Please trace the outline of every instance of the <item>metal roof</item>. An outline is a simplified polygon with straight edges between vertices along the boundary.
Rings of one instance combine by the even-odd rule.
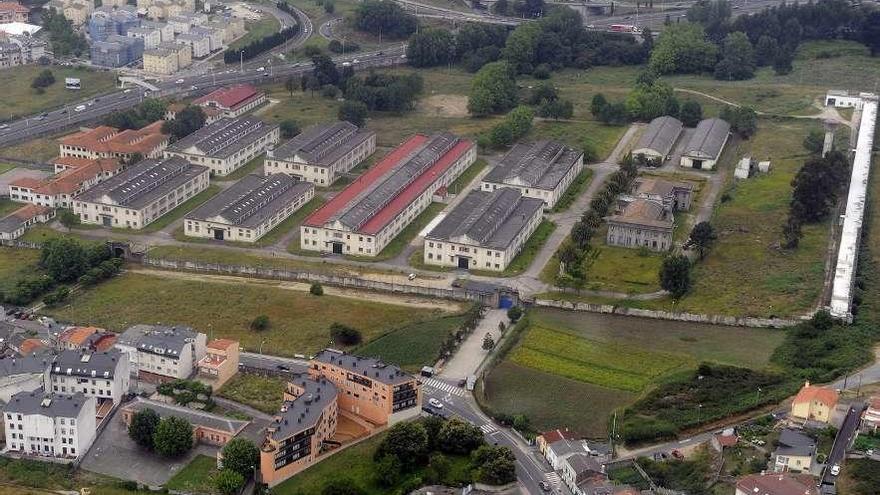
[[[355,148],[375,134],[374,132],[360,129],[349,122],[341,121],[329,124],[320,124],[308,127],[300,134],[272,151],[272,158],[279,160],[291,160],[297,155],[310,165],[328,166]]]
[[[192,164],[180,157],[173,157],[160,160],[152,159],[143,160],[90,189],[76,199],[93,203],[104,203],[104,197],[108,198],[110,204],[138,209],[146,206],[208,170],[207,167]]]
[[[647,149],[664,156],[669,155],[675,142],[681,134],[683,127],[683,123],[674,117],[666,116],[661,116],[652,120],[640,138],[633,150]]]
[[[717,159],[721,152],[730,132],[730,125],[726,122],[717,118],[711,118],[700,121],[690,139],[684,149],[683,155],[700,159]]]
[[[491,192],[476,190],[469,193],[425,238],[429,239],[475,245],[481,247],[502,250],[506,250],[536,213],[543,209],[543,201],[539,199],[523,197],[518,189],[503,187]]]
[[[334,349],[324,349],[311,359],[316,362],[330,364],[341,367],[349,371],[388,385],[396,385],[414,380],[413,376],[401,370],[398,366],[387,364],[377,358],[356,356]]]
[[[182,326],[142,325],[133,325],[118,337],[117,344],[136,348],[139,351],[165,356],[176,359],[180,356],[186,344],[196,339],[199,334],[191,328]]]
[[[82,393],[68,394],[45,394],[41,392],[20,392],[11,396],[10,400],[3,410],[7,413],[34,414],[39,414],[50,417],[77,418],[88,400]]]
[[[285,174],[273,174],[269,176],[261,176],[254,174],[249,174],[233,185],[215,196],[185,216],[189,219],[209,221],[244,227],[255,228],[262,224],[302,196],[314,189],[314,184],[298,180]]]
[[[7,377],[25,374],[43,374],[48,368],[51,361],[51,356],[28,356],[20,358],[10,358],[0,359],[0,377]]]
[[[194,426],[199,426],[219,431],[227,432],[234,436],[248,425],[248,421],[237,420],[202,411],[192,409],[168,404],[138,397],[133,402],[124,406],[124,409],[134,412],[139,412],[147,409],[151,409],[157,413],[160,418],[173,417],[184,419]]]
[[[279,126],[275,124],[269,124],[251,116],[233,119],[224,118],[202,128],[180,140],[168,148],[168,151],[220,158],[226,158],[240,151],[259,139],[270,133]]]
[[[323,378],[316,380],[305,374],[300,374],[289,382],[303,390],[303,394],[291,401],[285,401],[275,420],[269,427],[271,438],[277,441],[281,441],[301,431],[316,426],[323,414],[324,409],[337,398],[337,387],[331,382]]]
[[[568,172],[582,160],[583,153],[575,150],[555,141],[542,140],[531,144],[517,144],[506,154],[499,164],[490,171],[483,180],[487,182],[533,187],[548,190],[555,189]]]

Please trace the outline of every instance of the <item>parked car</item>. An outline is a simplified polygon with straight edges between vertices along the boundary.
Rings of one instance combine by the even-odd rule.
[[[464,388],[467,382],[467,379],[463,378],[457,382],[457,386],[460,388]]]
[[[672,456],[676,459],[684,459],[684,457],[681,452],[677,450],[673,450],[671,453]]]
[[[836,464],[832,466],[830,470],[830,474],[833,476],[838,476],[840,472],[841,469],[839,465]]]
[[[438,399],[434,398],[430,398],[429,401],[429,405],[433,407],[438,409],[442,409],[443,405]]]
[[[540,481],[539,484],[540,489],[545,492],[550,492],[551,488],[548,482],[544,481]]]

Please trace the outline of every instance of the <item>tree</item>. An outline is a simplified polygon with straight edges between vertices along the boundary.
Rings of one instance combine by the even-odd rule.
[[[783,247],[787,249],[794,249],[798,247],[800,239],[803,237],[801,221],[790,214],[786,222],[783,226],[782,232],[783,238]]]
[[[75,280],[85,273],[88,268],[87,253],[79,242],[71,238],[62,237],[45,241],[41,249],[39,265],[45,269],[50,277],[57,282],[67,282]]]
[[[270,326],[270,321],[268,315],[259,315],[253,319],[250,325],[250,329],[257,331],[263,331],[267,330]]]
[[[163,123],[162,128],[162,132],[172,135],[174,139],[180,139],[190,134],[203,127],[206,121],[206,116],[201,106],[195,105],[189,105],[176,114],[174,119]]]
[[[720,119],[727,121],[730,125],[732,130],[745,139],[751,137],[757,130],[757,114],[751,107],[737,107],[725,106],[720,113]]]
[[[593,227],[581,220],[576,222],[571,229],[571,237],[572,241],[577,248],[581,250],[588,248],[591,239],[594,233]]]
[[[533,105],[540,105],[549,102],[556,101],[558,98],[558,91],[550,82],[543,82],[545,83],[538,84],[533,88],[528,99],[528,104]],[[599,93],[595,96],[601,96]]]
[[[300,88],[302,83],[301,80],[295,77],[288,77],[285,81],[284,85],[286,90],[289,92],[290,97],[292,97],[294,92],[299,88]]]
[[[601,115],[609,103],[605,97],[603,93],[596,93],[591,100],[591,112],[593,116],[598,117]]]
[[[397,39],[404,39],[416,31],[418,24],[416,17],[405,12],[401,6],[395,3],[376,0],[366,0],[358,5],[355,11],[353,21],[356,29],[381,37]]]
[[[572,118],[573,114],[573,103],[569,100],[562,100],[558,99],[551,101],[547,101],[540,106],[538,113],[539,116],[547,118],[552,118],[555,120]]]
[[[324,9],[326,14],[333,14],[335,11],[335,3],[329,0],[324,0]]]
[[[192,447],[193,443],[193,429],[190,423],[184,419],[172,416],[161,419],[156,428],[153,438],[153,444],[156,452],[165,457],[178,457],[189,451]]]
[[[829,214],[832,207],[836,202],[839,194],[846,182],[848,168],[848,162],[844,154],[838,151],[831,151],[823,157],[814,156],[807,160],[803,166],[797,172],[792,182],[792,196],[790,206],[790,215],[800,222],[807,223],[814,223],[822,220]]]
[[[71,228],[80,224],[80,220],[79,216],[72,211],[68,209],[62,209],[59,218],[59,222],[70,232]]]
[[[330,325],[330,335],[332,340],[337,343],[348,346],[358,345],[362,340],[362,336],[360,331],[352,327],[339,323],[335,322]]]
[[[345,100],[340,107],[338,113],[338,119],[342,121],[347,121],[361,128],[365,123],[368,113],[366,105],[358,101]]]
[[[686,294],[690,287],[690,274],[691,264],[689,259],[682,255],[670,255],[665,258],[660,269],[659,278],[660,286],[665,290],[671,294],[675,300]]]
[[[318,86],[331,85],[337,85],[340,81],[340,75],[337,67],[331,58],[326,55],[320,54],[312,56],[313,69],[312,76],[317,82]]]
[[[703,114],[701,106],[699,103],[693,100],[687,100],[681,106],[679,114],[679,118],[684,126],[689,127],[695,127],[703,118]]]
[[[325,483],[321,491],[321,495],[366,495],[366,491],[352,479],[344,477],[336,477]]]
[[[631,118],[645,121],[649,121],[660,116],[670,114],[678,115],[678,103],[674,95],[672,87],[666,83],[658,80],[652,80],[651,82],[637,83],[635,87],[627,97],[625,104],[627,112]]]
[[[509,308],[507,312],[507,317],[511,322],[516,323],[520,318],[523,314],[522,309],[518,306],[514,306]]]
[[[482,342],[482,349],[485,350],[490,350],[495,347],[495,342],[490,333],[486,333]]]
[[[414,67],[430,67],[444,65],[451,63],[455,60],[456,55],[455,38],[452,33],[444,29],[426,29],[411,36],[406,50],[407,62]]]
[[[773,66],[774,72],[778,75],[786,75],[792,72],[793,68],[794,51],[782,46],[777,52],[776,56],[773,61]]]
[[[428,465],[428,471],[432,474],[434,479],[438,482],[440,482],[448,476],[452,467],[450,460],[441,453],[435,452],[430,455]]]
[[[324,293],[322,285],[316,282],[311,284],[310,289],[310,294],[317,296],[322,296]]]
[[[687,18],[689,22],[701,24],[705,29],[710,39],[715,42],[720,41],[727,29],[728,21],[732,13],[732,9],[730,3],[726,0],[700,0],[691,6],[687,13]]]
[[[233,470],[223,469],[217,475],[215,479],[215,486],[222,495],[237,495],[245,483],[245,478],[240,473]]]
[[[756,65],[760,67],[771,65],[773,64],[779,51],[778,41],[773,37],[766,35],[762,35],[758,40],[755,46],[755,57]]]
[[[35,89],[44,89],[50,86],[56,82],[54,75],[50,69],[44,69],[32,80],[31,87]]]
[[[236,472],[246,479],[250,477],[254,472],[255,466],[259,466],[260,458],[259,450],[255,444],[249,440],[242,438],[234,438],[226,444],[222,450],[222,464],[224,470],[231,470]]]
[[[503,112],[512,108],[516,103],[518,98],[516,85],[510,65],[505,62],[493,62],[483,67],[476,75],[473,80],[468,102],[468,109],[471,114],[479,116]]]
[[[384,487],[392,487],[399,483],[401,476],[401,464],[398,458],[392,455],[387,455],[375,462],[374,469],[378,480]]]
[[[711,224],[707,221],[703,221],[698,223],[694,226],[690,235],[690,241],[699,250],[700,259],[703,259],[706,250],[710,248],[712,244],[717,238],[717,236]]]
[[[57,288],[53,291],[46,295],[43,300],[44,304],[51,307],[59,304],[65,301],[69,298],[70,292],[70,288],[63,286]]]
[[[284,119],[280,124],[280,129],[281,137],[288,139],[292,138],[300,133],[301,129],[296,121],[292,119]]]
[[[48,33],[54,55],[59,58],[73,55],[78,57],[85,53],[88,53],[89,46],[84,36],[75,30],[70,20],[66,19],[63,13],[59,12],[54,8],[50,8],[42,13],[42,24]]]
[[[389,429],[387,435],[375,452],[374,459],[381,459],[385,456],[393,456],[397,458],[403,468],[407,469],[422,462],[428,452],[428,436],[425,427],[419,423],[410,422],[396,424]]]
[[[751,43],[746,35],[741,32],[735,32],[728,35],[723,41],[721,51],[721,58],[715,68],[714,77],[720,80],[743,80],[753,78],[756,67],[754,50]]]
[[[138,445],[143,448],[153,450],[153,437],[160,421],[160,417],[154,410],[147,408],[133,414],[131,420],[128,430],[129,437]]]
[[[717,47],[711,42],[706,40],[703,28],[696,24],[688,23],[670,25],[662,32],[650,57],[650,67],[660,74],[689,73],[698,73],[714,69],[717,57]]]
[[[516,481],[516,475],[515,468],[516,460],[511,450],[507,447],[495,447],[484,445],[471,453],[472,462],[476,470],[475,477],[477,481],[491,485],[502,485]]]
[[[818,129],[811,129],[807,136],[804,138],[803,147],[812,154],[820,154],[824,147],[824,133]]]
[[[447,420],[439,431],[437,440],[439,449],[443,452],[449,454],[468,454],[484,443],[482,431],[477,427],[459,418],[455,417]]]
[[[877,56],[880,52],[880,10],[875,9],[871,12],[867,16],[862,27],[861,40],[870,50],[871,56]]]

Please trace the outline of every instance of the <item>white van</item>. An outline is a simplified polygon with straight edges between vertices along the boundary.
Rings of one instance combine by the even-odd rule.
[[[85,110],[86,108],[86,106],[84,105],[77,105],[74,110],[77,112],[80,112]]]

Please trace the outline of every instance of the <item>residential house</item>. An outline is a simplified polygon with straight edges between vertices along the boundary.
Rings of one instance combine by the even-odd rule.
[[[45,394],[40,391],[15,393],[3,408],[6,443],[9,452],[32,456],[49,457],[68,460],[74,460],[85,454],[95,439],[96,433],[96,400],[92,397],[87,397],[80,393],[72,394]]]
[[[131,424],[132,417],[137,413],[149,408],[156,412],[160,418],[174,417],[186,420],[193,428],[193,444],[204,444],[217,447],[222,447],[242,432],[250,422],[235,419],[211,413],[151,400],[138,396],[134,401],[126,404],[120,410],[123,424],[127,427]]]
[[[880,427],[880,396],[873,396],[868,401],[868,406],[863,413],[861,423],[861,427],[862,431],[876,433]]]
[[[264,104],[268,101],[264,92],[258,90],[250,84],[240,84],[227,87],[220,88],[194,100],[192,104],[208,108],[215,108],[221,111],[223,117],[230,118],[237,118]]]
[[[154,382],[162,382],[189,378],[196,369],[198,362],[206,355],[206,336],[188,327],[178,326],[144,325],[136,325],[129,328],[117,339],[116,346],[119,350],[128,353],[132,365],[138,372],[138,377],[142,380]]]
[[[51,358],[44,355],[39,356],[9,357],[0,360],[0,402],[9,403],[12,397],[19,393],[41,391],[48,375]]]
[[[781,432],[777,448],[772,455],[774,472],[805,472],[809,473],[815,461],[817,445],[814,439],[804,434],[794,430],[784,428]]]
[[[566,428],[562,429],[555,429],[544,432],[537,436],[535,440],[539,451],[542,455],[546,457],[546,452],[549,445],[563,439],[574,440],[576,437],[575,433]]]
[[[130,363],[126,355],[116,349],[102,352],[91,352],[82,350],[62,350],[53,360],[45,389],[57,393],[81,393],[87,397],[95,397],[99,407],[106,401],[110,401],[114,405],[121,403],[123,396],[129,392],[130,386]]]
[[[156,49],[162,41],[162,33],[159,29],[155,29],[150,27],[134,27],[127,30],[126,36],[133,38],[138,38],[143,40],[144,46],[144,51],[149,50]]]
[[[609,483],[602,466],[592,457],[584,453],[574,453],[563,458],[560,463],[560,478],[574,495],[613,495],[613,486]]]
[[[558,142],[543,140],[534,143],[526,144],[516,144],[488,174],[481,181],[481,190],[489,192],[505,187],[517,189],[525,197],[540,199],[546,208],[552,209],[583,169],[583,153]]]
[[[58,335],[57,342],[60,349],[65,350],[76,350],[84,348],[84,344],[87,342],[89,337],[100,332],[104,332],[103,329],[96,327],[83,327],[73,326],[66,329]]]
[[[790,417],[793,419],[804,421],[813,421],[823,423],[828,423],[837,404],[839,396],[837,391],[830,388],[810,385],[807,381],[792,402]]]
[[[205,356],[198,363],[198,368],[199,378],[211,385],[213,390],[218,390],[230,379],[238,372],[239,362],[239,342],[235,340],[225,339],[216,339],[207,343]]]
[[[28,202],[38,205],[54,208],[58,207],[69,208],[73,207],[73,199],[90,188],[106,179],[115,175],[124,168],[117,158],[103,158],[95,160],[68,156],[55,159],[56,175],[40,181],[27,177],[13,181],[9,185],[9,194],[11,199],[15,201]]]
[[[814,478],[808,475],[800,475],[769,473],[747,475],[739,479],[736,484],[735,495],[819,495],[820,493]]]

